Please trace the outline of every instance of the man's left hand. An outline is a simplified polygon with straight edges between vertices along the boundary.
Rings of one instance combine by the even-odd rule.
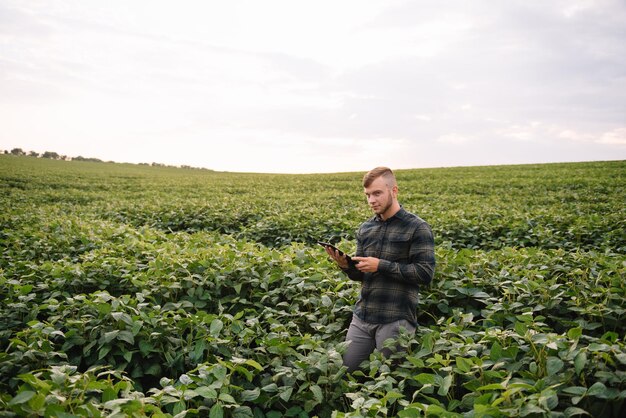
[[[378,258],[370,257],[352,257],[353,261],[357,262],[356,267],[359,271],[364,272],[370,272],[370,273],[378,271],[379,260]]]

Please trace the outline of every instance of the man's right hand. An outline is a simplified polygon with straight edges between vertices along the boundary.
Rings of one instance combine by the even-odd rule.
[[[329,247],[325,247],[325,249],[328,255],[338,264],[340,268],[345,269],[349,267],[347,259],[345,254],[341,255],[340,255],[338,250],[334,250],[333,248]]]

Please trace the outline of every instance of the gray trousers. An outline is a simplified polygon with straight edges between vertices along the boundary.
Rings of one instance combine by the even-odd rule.
[[[364,360],[368,359],[370,354],[376,349],[380,351],[387,357],[392,351],[388,348],[384,348],[384,343],[387,339],[396,338],[399,334],[400,328],[404,328],[411,333],[415,333],[416,327],[406,320],[400,320],[385,324],[374,324],[363,321],[354,314],[346,336],[346,341],[351,341],[343,357],[343,363],[347,367],[349,372],[355,371]]]

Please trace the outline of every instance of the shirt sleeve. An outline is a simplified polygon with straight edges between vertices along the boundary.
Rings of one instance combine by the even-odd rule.
[[[344,269],[342,267],[342,271],[351,279],[357,281],[363,281],[364,277],[364,273],[360,271],[353,266],[349,266],[348,268]]]
[[[364,280],[365,274],[359,270],[353,265],[349,264],[348,268],[344,269],[341,269],[351,280],[360,281],[362,282]],[[362,244],[358,237],[358,231],[357,234],[357,241],[356,256],[362,256]]]
[[[431,228],[427,223],[422,223],[416,230],[412,238],[408,263],[400,263],[382,259],[379,261],[378,272],[388,278],[416,285],[427,285],[433,280],[435,265],[434,240]]]

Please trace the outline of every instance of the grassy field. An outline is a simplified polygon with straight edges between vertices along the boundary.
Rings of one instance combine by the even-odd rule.
[[[626,161],[404,170],[397,171],[402,205],[431,223],[435,236],[437,265],[434,283],[421,290],[418,333],[400,338],[408,351],[385,359],[375,352],[362,370],[347,375],[341,363],[344,336],[359,288],[336,269],[315,241],[323,238],[353,252],[355,229],[370,215],[360,185],[362,173],[299,175],[245,174],[93,162],[72,162],[0,155],[0,416],[100,416],[321,417],[399,416],[403,417],[624,416],[626,412],[626,282]]]

